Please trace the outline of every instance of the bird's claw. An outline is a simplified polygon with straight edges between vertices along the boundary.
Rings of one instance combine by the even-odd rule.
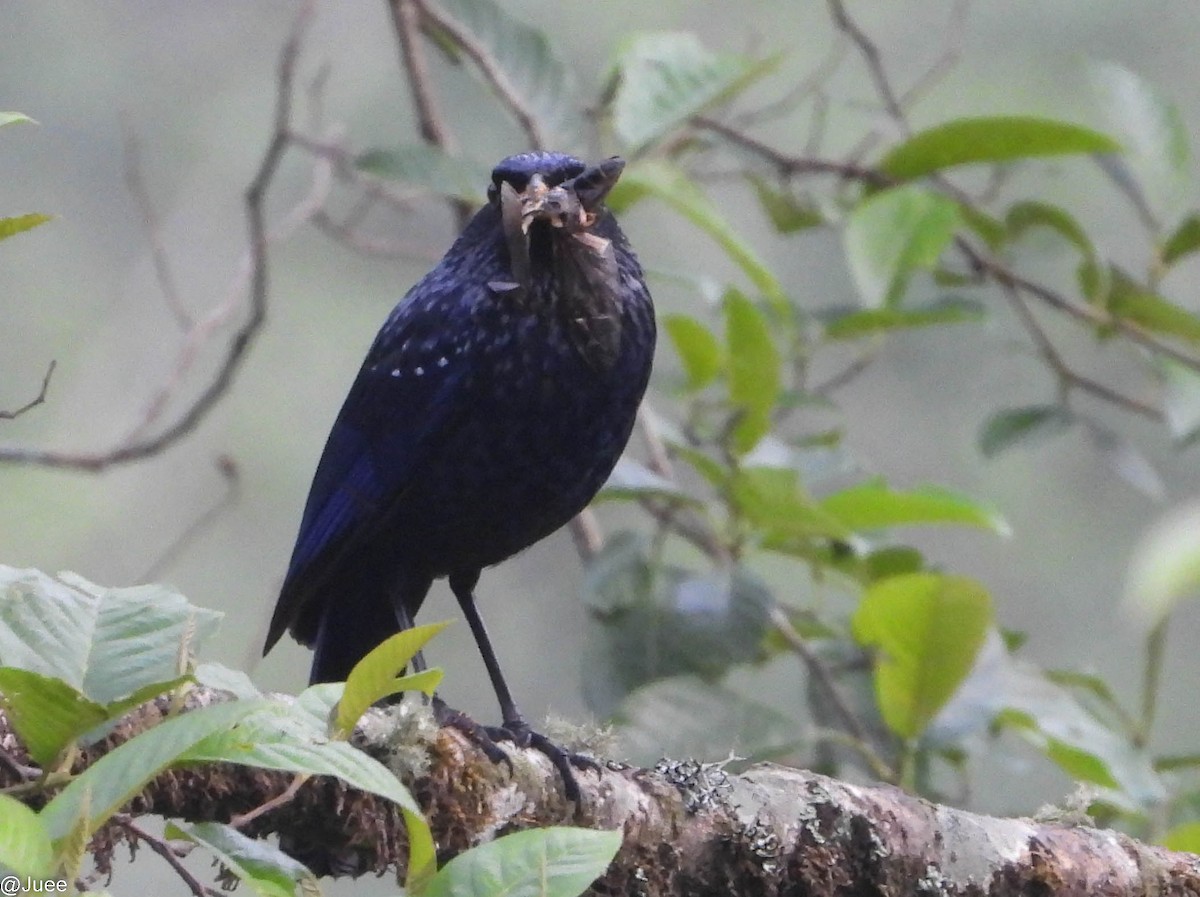
[[[464,713],[449,707],[440,698],[434,698],[434,711],[439,724],[459,731],[481,750],[494,764],[506,764],[511,775],[514,771],[512,761],[508,754],[499,747],[499,742],[508,742],[519,748],[530,748],[547,757],[562,779],[565,797],[578,807],[581,803],[581,790],[574,770],[600,770],[600,765],[592,758],[567,750],[556,744],[546,736],[531,729],[524,720],[511,720],[500,726],[485,726],[473,720]]]

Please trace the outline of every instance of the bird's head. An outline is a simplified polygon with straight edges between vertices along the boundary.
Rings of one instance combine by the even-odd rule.
[[[625,163],[618,157],[612,157],[590,168],[577,158],[562,153],[537,151],[513,155],[501,161],[493,170],[488,193],[490,202],[500,206],[507,231],[511,232],[518,224],[522,234],[527,234],[534,223],[540,220],[573,233],[585,230],[594,224],[601,203],[618,179]]]

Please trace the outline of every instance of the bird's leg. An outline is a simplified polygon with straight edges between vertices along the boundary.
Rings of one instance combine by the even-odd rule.
[[[521,747],[529,747],[545,755],[559,772],[567,798],[578,805],[580,801],[580,790],[572,766],[582,769],[597,769],[596,761],[561,748],[545,736],[531,729],[514,701],[504,678],[484,624],[476,606],[473,591],[479,576],[477,572],[464,576],[452,575],[449,580],[450,586],[468,622],[486,667],[501,708],[502,723],[500,727],[479,726],[458,712],[441,705],[439,714],[445,724],[454,726],[477,742],[495,763],[496,740],[508,740]],[[503,760],[511,767],[511,761],[503,754]]]

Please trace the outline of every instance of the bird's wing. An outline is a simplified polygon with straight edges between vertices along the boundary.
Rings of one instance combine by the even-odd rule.
[[[331,431],[313,480],[292,557],[264,648],[268,651],[299,614],[340,557],[379,528],[388,511],[418,474],[430,447],[441,443],[463,405],[459,392],[470,376],[469,321],[454,320],[470,305],[454,292],[437,293],[420,283],[386,322],[354,382]]]

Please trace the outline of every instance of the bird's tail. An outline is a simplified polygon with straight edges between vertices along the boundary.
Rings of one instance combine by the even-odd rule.
[[[413,619],[431,585],[431,578],[420,576],[401,576],[386,588],[381,588],[377,578],[365,577],[370,581],[346,588],[339,596],[327,595],[322,608],[313,647],[314,655],[309,684],[344,681],[358,661],[383,641],[403,629],[411,627]]]

